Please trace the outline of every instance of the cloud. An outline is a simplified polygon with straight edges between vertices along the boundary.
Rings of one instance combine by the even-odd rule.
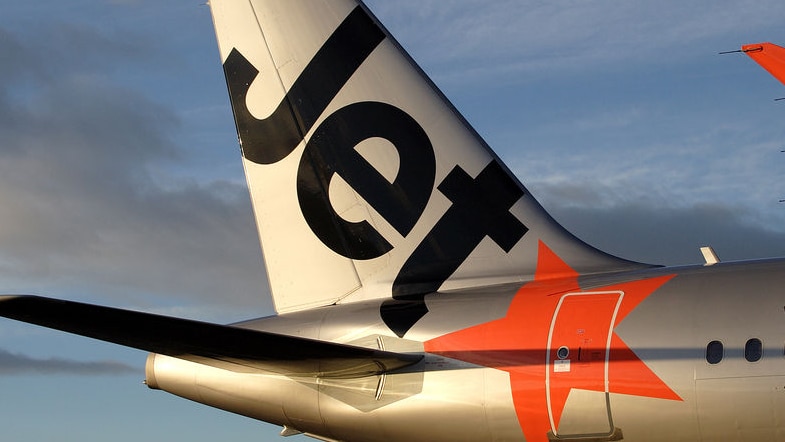
[[[520,79],[520,74],[540,73],[547,75],[566,70],[572,75],[588,70],[603,69],[616,63],[644,62],[661,57],[663,51],[667,51],[669,60],[683,60],[694,56],[702,50],[695,43],[711,38],[726,38],[732,49],[740,45],[734,37],[760,38],[763,30],[779,26],[779,19],[785,12],[785,4],[772,0],[761,2],[724,0],[719,2],[680,2],[672,0],[654,3],[642,1],[553,1],[549,2],[460,0],[448,2],[441,0],[423,0],[383,3],[378,1],[369,1],[371,6],[406,47],[416,51],[415,58],[425,61],[442,81],[461,84],[483,78],[496,82]],[[749,34],[748,29],[761,29],[759,34]]]
[[[617,190],[616,195],[596,193],[597,187],[577,186],[542,186],[544,204],[557,221],[582,240],[606,252],[635,261],[667,265],[682,265],[703,263],[699,249],[703,246],[712,246],[723,261],[769,258],[785,256],[785,233],[779,224],[772,224],[757,211],[743,205],[726,202],[683,202],[665,201],[655,195],[638,199],[626,198],[623,190]],[[574,197],[581,198],[581,204],[576,204]]]
[[[234,180],[183,175],[177,164],[187,161],[190,146],[182,144],[187,138],[177,137],[182,125],[173,107],[155,102],[147,93],[119,83],[112,70],[123,64],[117,59],[141,57],[141,49],[114,36],[73,25],[64,33],[69,37],[47,42],[47,50],[40,50],[41,41],[31,35],[0,31],[0,140],[0,258],[1,292],[31,292],[105,300],[109,297],[128,305],[193,303],[231,309],[235,306],[253,306],[263,312],[270,309],[269,296],[246,186]],[[225,143],[239,174],[240,162],[233,136]]]
[[[0,375],[42,375],[61,374],[82,376],[139,374],[139,369],[117,361],[97,361],[89,362],[58,358],[39,359],[1,349],[0,350]]]

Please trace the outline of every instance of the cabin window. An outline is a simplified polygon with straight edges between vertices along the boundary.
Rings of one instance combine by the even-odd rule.
[[[761,340],[756,338],[752,338],[747,341],[745,345],[745,359],[750,362],[756,362],[761,359],[762,355],[762,344]]]
[[[724,348],[722,342],[716,340],[711,342],[707,345],[706,352],[706,359],[709,364],[716,364],[720,362],[723,358],[724,352]]]

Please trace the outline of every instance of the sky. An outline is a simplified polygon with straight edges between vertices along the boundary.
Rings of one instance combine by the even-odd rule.
[[[785,255],[785,147],[785,100],[785,88],[742,54],[717,55],[757,41],[785,44],[785,3],[779,0],[720,1],[499,0],[368,0],[370,8],[553,216],[580,238],[608,252],[639,261],[676,265],[702,262],[698,247],[711,244],[723,261]],[[224,323],[273,314],[209,11],[200,0],[43,0],[5,3],[0,26],[0,292],[37,294]],[[133,441],[145,438],[202,441],[230,437],[234,440],[277,441],[279,428],[192,403],[142,386],[145,353],[5,320],[0,321],[0,437],[5,441]]]

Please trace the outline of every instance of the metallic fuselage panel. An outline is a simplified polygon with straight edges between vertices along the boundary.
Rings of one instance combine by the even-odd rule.
[[[617,431],[592,440],[662,441],[782,440],[785,435],[785,347],[785,298],[779,289],[785,285],[785,262],[769,261],[755,264],[724,264],[676,269],[649,270],[624,279],[610,276],[581,279],[582,302],[595,303],[599,309],[614,309],[619,295],[604,293],[602,287],[627,287],[626,297],[635,295],[635,284],[671,275],[669,279],[629,311],[616,311],[627,316],[611,330],[592,337],[586,322],[609,322],[589,312],[582,318],[581,307],[561,303],[565,320],[546,318],[552,325],[551,342],[574,328],[586,345],[568,336],[570,377],[558,378],[567,364],[546,350],[547,342],[542,342],[542,359],[526,378],[515,364],[517,354],[506,353],[511,359],[489,367],[477,363],[479,350],[467,347],[456,353],[428,354],[422,362],[396,373],[359,379],[296,379],[279,376],[240,374],[158,356],[154,365],[156,383],[164,390],[227,410],[337,440],[387,441],[392,440],[549,440],[567,440],[582,435]],[[373,302],[337,306],[246,322],[243,327],[397,351],[420,352],[435,339],[454,332],[493,323],[509,314],[520,287],[501,286],[481,291],[434,294],[428,299],[429,313],[403,340],[394,336],[380,319],[378,304]],[[725,352],[717,365],[706,362],[706,346],[711,341],[721,341]],[[745,346],[751,338],[762,342],[762,357],[753,363],[745,359]],[[526,409],[527,404],[536,404],[541,396],[548,409]],[[611,342],[606,363],[602,347],[596,341]],[[536,332],[523,322],[517,324],[523,334]],[[590,374],[591,379],[580,375],[582,365]],[[591,383],[608,383],[608,389]]]

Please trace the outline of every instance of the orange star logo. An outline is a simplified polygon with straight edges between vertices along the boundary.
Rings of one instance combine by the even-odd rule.
[[[438,337],[425,343],[425,351],[455,359],[509,372],[513,400],[519,423],[527,441],[548,441],[547,433],[557,430],[570,392],[574,389],[641,396],[673,400],[682,400],[627,345],[614,330],[636,306],[675,275],[670,275],[619,284],[583,291],[579,287],[578,274],[541,242],[539,247],[538,262],[534,280],[521,287],[511,303],[505,317]]]

